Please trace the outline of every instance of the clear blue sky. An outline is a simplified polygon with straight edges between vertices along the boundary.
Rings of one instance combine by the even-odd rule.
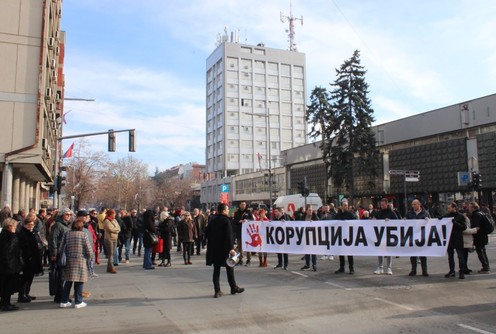
[[[214,49],[217,35],[222,34],[226,25],[229,31],[239,31],[241,43],[254,44],[262,42],[268,47],[288,49],[287,23],[280,23],[280,11],[289,16],[290,0],[192,0],[188,1],[156,0],[131,1],[127,0],[64,0],[61,29],[66,31],[65,78],[67,98],[95,98],[95,102],[65,102],[66,122],[64,135],[120,129],[137,128],[137,151],[134,157],[147,163],[152,174],[156,167],[163,170],[182,163],[205,161],[205,60]],[[307,55],[307,97],[315,86],[328,87],[335,79],[335,70],[358,49],[361,53],[362,64],[368,71],[366,75],[377,124],[432,110],[490,94],[496,93],[496,3],[492,0],[359,0],[292,0],[293,16],[303,18],[303,27],[297,20],[295,40],[299,51]],[[109,153],[111,160],[127,156],[127,134],[118,134],[117,139],[117,153]],[[88,138],[92,151],[107,151],[107,137]],[[64,150],[72,143],[66,139]]]

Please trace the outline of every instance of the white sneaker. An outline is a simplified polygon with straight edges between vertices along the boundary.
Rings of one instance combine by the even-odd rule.
[[[386,273],[388,275],[392,275],[393,274],[391,268],[387,268]]]
[[[334,260],[334,256],[332,255],[328,257],[328,260]]]
[[[78,308],[83,308],[87,306],[88,305],[84,302],[79,303],[81,304],[75,304],[75,306],[73,307]]]
[[[60,303],[59,306],[61,308],[66,308],[71,306],[72,305],[71,302],[66,302],[68,303]]]
[[[382,267],[378,267],[374,272],[374,274],[378,275],[383,274],[383,269]]]
[[[325,255],[321,257],[320,260],[326,260],[329,258],[327,257],[329,256]]]

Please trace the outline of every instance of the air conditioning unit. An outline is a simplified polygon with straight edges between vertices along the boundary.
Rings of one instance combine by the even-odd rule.
[[[42,140],[42,149],[44,150],[48,150],[49,146],[48,143],[48,139],[44,138]]]
[[[50,37],[48,40],[48,47],[49,49],[53,49],[53,48],[55,45],[55,39],[54,37]]]

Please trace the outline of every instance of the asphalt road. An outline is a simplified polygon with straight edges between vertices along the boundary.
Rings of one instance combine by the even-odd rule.
[[[105,273],[105,265],[95,266],[99,277],[88,282],[84,288],[92,294],[86,300],[88,307],[80,309],[60,309],[48,294],[47,275],[35,278],[31,294],[39,297],[30,304],[19,304],[22,310],[14,312],[0,312],[0,333],[390,333],[496,333],[496,235],[492,235],[487,253],[495,271],[489,274],[468,275],[465,280],[444,278],[444,274],[448,271],[447,258],[428,258],[430,277],[409,277],[409,258],[394,258],[393,263],[393,276],[375,275],[376,257],[355,257],[355,275],[334,273],[339,261],[318,260],[318,271],[299,271],[303,263],[298,255],[290,255],[289,270],[274,270],[276,256],[269,254],[269,268],[249,267],[235,267],[237,284],[247,289],[242,295],[230,295],[224,270],[221,274],[221,284],[226,295],[214,300],[211,280],[212,268],[205,266],[204,252],[201,256],[193,256],[193,265],[183,266],[180,254],[173,252],[173,267],[142,270],[140,257],[132,256],[130,264],[117,267],[118,273],[114,275]],[[469,265],[474,271],[481,268],[474,252],[469,258]]]

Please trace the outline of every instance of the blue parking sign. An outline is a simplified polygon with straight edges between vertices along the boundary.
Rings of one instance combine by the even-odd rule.
[[[224,184],[220,186],[220,192],[224,193],[229,192],[229,186],[228,184]]]

